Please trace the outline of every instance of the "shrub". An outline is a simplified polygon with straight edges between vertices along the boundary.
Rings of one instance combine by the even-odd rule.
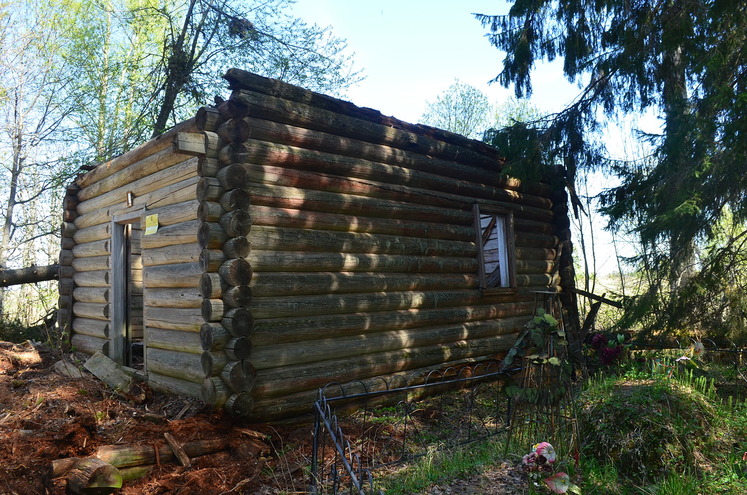
[[[612,464],[621,476],[642,480],[652,480],[687,470],[699,472],[708,464],[703,447],[715,440],[716,412],[702,393],[689,386],[664,378],[657,378],[645,380],[630,380],[611,377],[593,381],[579,399],[578,416],[580,431],[585,432],[582,439],[584,455]]]

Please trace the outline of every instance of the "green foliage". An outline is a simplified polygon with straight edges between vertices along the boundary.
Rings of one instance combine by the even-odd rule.
[[[628,303],[627,322],[645,318],[653,311],[670,328],[667,316],[676,318],[688,305],[695,321],[700,300],[720,298],[727,276],[726,264],[715,263],[736,251],[733,243],[723,244],[707,255],[712,263],[706,267],[697,258],[697,250],[713,242],[714,228],[730,209],[736,224],[743,225],[747,217],[745,162],[747,158],[747,85],[743,80],[747,50],[742,34],[747,30],[747,5],[745,1],[705,0],[617,2],[566,2],[539,0],[514,0],[507,16],[476,16],[490,32],[491,43],[506,54],[502,70],[495,80],[507,87],[513,85],[518,97],[532,92],[531,73],[539,61],[561,58],[566,78],[584,85],[581,93],[569,107],[536,126],[508,129],[499,144],[516,153],[516,163],[539,161],[564,165],[571,180],[579,172],[604,168],[621,178],[621,185],[602,194],[602,204],[613,229],[631,228],[641,239],[641,255],[637,260],[650,288]],[[644,161],[608,161],[599,133],[605,121],[651,109],[658,113],[664,122],[662,135],[639,135],[652,151]],[[707,270],[699,284],[684,287],[695,272]]]
[[[44,342],[48,339],[43,325],[32,326],[28,326],[22,323],[18,320],[8,319],[0,319],[0,341],[5,341],[15,343],[22,343],[31,340]]]
[[[491,112],[491,106],[487,96],[478,89],[468,84],[456,80],[449,88],[436,97],[435,101],[426,102],[426,110],[421,117],[422,123],[476,139],[481,137],[490,124]]]

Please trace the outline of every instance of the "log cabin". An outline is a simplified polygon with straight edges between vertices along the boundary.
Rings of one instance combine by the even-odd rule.
[[[260,421],[309,412],[318,389],[328,383],[432,370],[501,357],[533,313],[538,292],[556,292],[567,298],[574,283],[566,191],[548,181],[523,182],[503,174],[501,152],[481,142],[427,126],[411,124],[347,102],[233,68],[224,77],[229,82],[230,99],[198,109],[195,116],[145,144],[79,175],[67,189],[63,205],[59,322],[76,350],[91,354],[99,350],[120,364],[136,368],[155,389],[197,397],[228,412]]]

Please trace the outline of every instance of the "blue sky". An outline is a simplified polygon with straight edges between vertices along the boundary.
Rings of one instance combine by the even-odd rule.
[[[498,83],[488,84],[500,71],[503,54],[489,44],[486,32],[471,13],[505,14],[509,7],[502,0],[297,0],[290,12],[309,23],[332,27],[334,34],[347,40],[350,51],[354,52],[356,65],[363,70],[366,80],[348,92],[348,99],[360,106],[365,106],[410,122],[417,122],[425,109],[426,101],[432,101],[457,79],[478,88],[488,95],[492,103],[501,103],[513,94],[513,90],[503,88]],[[558,111],[574,97],[578,91],[562,77],[558,64],[542,64],[535,77],[533,103],[544,111]]]

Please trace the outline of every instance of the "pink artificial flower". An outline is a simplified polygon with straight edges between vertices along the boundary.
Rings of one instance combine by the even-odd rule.
[[[550,443],[546,442],[542,442],[534,445],[533,450],[537,455],[545,458],[546,462],[551,464],[555,462],[556,458],[556,454],[554,448]]]
[[[559,472],[544,480],[545,483],[548,487],[553,493],[564,494],[570,489],[571,485],[570,479],[569,475],[564,472]]]

